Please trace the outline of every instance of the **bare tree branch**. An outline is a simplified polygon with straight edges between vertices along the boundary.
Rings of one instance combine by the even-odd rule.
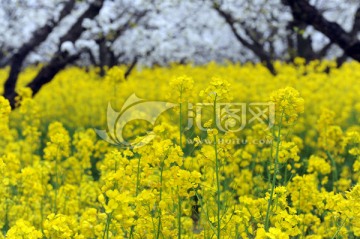
[[[124,78],[127,79],[128,77],[129,76],[136,65],[138,61],[138,56],[136,56],[131,63],[127,69],[124,75]]]
[[[356,36],[360,31],[360,5],[357,9],[357,10],[355,14],[353,26],[351,32],[352,36],[355,37],[356,37]]]
[[[100,76],[104,76],[105,75],[105,71],[104,67],[107,66],[111,67],[117,64],[118,57],[116,57],[112,49],[110,44],[113,44],[115,40],[119,38],[120,36],[124,34],[124,32],[131,28],[132,23],[133,24],[137,24],[143,17],[145,17],[148,12],[149,11],[145,10],[143,11],[137,12],[132,15],[128,20],[128,21],[113,32],[112,32],[106,36],[102,35],[101,37],[96,40],[96,42],[99,46],[99,58]],[[121,15],[125,14],[126,11],[123,11]]]
[[[79,59],[81,52],[74,55],[67,55],[67,53],[62,53],[51,59],[51,60],[47,66],[43,67],[37,75],[27,86],[28,87],[32,90],[33,94],[33,95],[37,94],[41,87],[45,84],[51,81],[56,74],[61,70],[65,68],[66,65],[71,63]]]
[[[266,67],[268,68],[270,72],[274,75],[276,74],[276,71],[272,63],[272,60],[270,55],[265,51],[263,46],[256,38],[256,32],[249,29],[245,27],[244,30],[248,36],[252,41],[253,42],[250,42],[240,35],[238,31],[235,26],[236,21],[233,19],[232,15],[222,10],[218,4],[214,4],[213,7],[218,13],[226,22],[229,26],[235,37],[240,43],[250,50],[263,62],[265,62]]]
[[[327,54],[329,50],[330,50],[333,45],[333,44],[334,43],[330,42],[326,44],[325,44],[322,49],[320,49],[316,54],[318,59],[319,58],[324,58]]]
[[[313,6],[306,0],[281,0],[284,4],[290,7],[294,18],[299,21],[301,21],[309,25],[311,25],[317,30],[321,32],[329,38],[331,42],[335,43],[341,47],[348,56],[360,62],[360,41],[353,37],[351,33],[346,32],[340,25],[334,22],[329,21]]]
[[[83,52],[88,54],[89,56],[90,61],[92,65],[96,66],[97,64],[96,58],[95,57],[93,53],[90,48],[84,48]]]

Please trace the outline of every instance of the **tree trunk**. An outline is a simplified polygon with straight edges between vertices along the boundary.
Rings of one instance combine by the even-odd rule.
[[[64,36],[60,38],[59,50],[55,53],[53,57],[48,64],[43,67],[37,75],[27,86],[33,91],[33,95],[36,95],[42,86],[52,80],[54,76],[68,64],[73,62],[78,59],[81,53],[73,55],[69,55],[65,52],[61,52],[61,46],[63,42],[69,41],[73,43],[79,38],[84,30],[82,26],[83,20],[87,18],[92,19],[97,16],[101,9],[103,4],[104,0],[98,0],[90,5],[88,9],[84,12],[72,26]],[[8,93],[7,97],[9,101],[12,108],[16,107],[15,103],[15,99],[17,95],[14,89],[13,91]]]
[[[47,24],[40,28],[35,31],[29,41],[23,44],[20,48],[12,57],[10,61],[11,63],[9,76],[5,82],[4,87],[4,97],[8,99],[14,94],[18,76],[21,71],[22,66],[24,61],[30,52],[31,52],[43,42],[44,42],[53,30],[56,25],[66,16],[71,12],[75,5],[75,0],[69,0],[65,5],[61,12],[60,11],[60,16],[56,19],[51,19]]]
[[[70,64],[75,61],[79,58],[80,54],[73,55],[69,55],[69,57],[66,53],[62,53],[53,58],[47,66],[42,68],[35,78],[27,85],[32,91],[33,95],[36,95],[39,91],[42,86],[47,83],[51,81],[57,73],[63,69],[64,69],[67,64]]]

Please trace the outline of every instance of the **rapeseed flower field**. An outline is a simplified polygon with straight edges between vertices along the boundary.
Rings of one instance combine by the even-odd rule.
[[[307,64],[300,58],[293,64],[275,62],[276,76],[271,75],[261,64],[224,64],[210,63],[204,66],[176,65],[165,67],[146,68],[133,72],[127,80],[123,78],[125,67],[119,66],[108,69],[105,78],[99,77],[98,69],[71,67],[61,72],[33,98],[28,88],[22,88],[39,70],[35,67],[26,68],[20,75],[18,108],[11,112],[8,101],[0,96],[0,216],[1,238],[74,238],[78,239],[93,238],[242,238],[271,239],[302,238],[312,239],[331,238],[360,238],[360,82],[360,63],[348,62],[338,69],[333,61],[315,61]],[[137,111],[130,112],[133,120],[122,122],[119,114],[115,120],[109,118],[108,102],[114,112],[122,112],[132,93],[143,102],[162,102],[165,109],[151,122],[145,121],[146,117]],[[123,138],[130,144],[124,145],[113,137],[121,127]],[[108,138],[104,140],[96,133],[106,128]],[[0,71],[0,79],[6,79],[8,68]],[[234,130],[240,121],[239,130]]]

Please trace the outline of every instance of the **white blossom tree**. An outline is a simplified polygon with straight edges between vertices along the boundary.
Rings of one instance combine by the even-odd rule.
[[[211,61],[223,62],[227,59],[234,62],[257,61],[263,62],[272,74],[276,74],[273,60],[292,61],[297,55],[308,60],[336,57],[341,64],[349,57],[359,61],[359,51],[360,3],[355,0],[299,0],[198,0],[58,0],[1,0],[0,5],[0,66],[9,65],[11,70],[5,85],[4,94],[14,108],[16,94],[15,89],[18,75],[22,68],[28,64],[39,62],[45,63],[37,76],[28,85],[35,94],[62,69],[70,64],[95,65],[100,67],[101,75],[105,75],[105,66],[111,67],[118,64],[125,64],[129,65],[128,75],[135,65],[165,65],[172,62],[201,64]]]

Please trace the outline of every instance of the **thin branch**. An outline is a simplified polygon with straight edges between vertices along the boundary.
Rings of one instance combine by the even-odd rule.
[[[273,65],[271,60],[272,60],[268,53],[264,50],[263,46],[253,35],[250,29],[244,27],[244,31],[253,42],[250,42],[240,35],[238,31],[235,26],[236,21],[233,19],[232,15],[222,10],[218,4],[214,4],[212,8],[218,12],[218,13],[225,21],[229,26],[235,37],[240,43],[250,50],[257,56],[258,56],[261,61],[265,62],[266,66],[273,75],[275,75],[276,71]]]
[[[127,79],[130,74],[135,67],[138,61],[138,57],[135,57],[127,69],[124,75],[124,78]]]
[[[357,9],[356,13],[355,13],[353,26],[351,32],[352,36],[355,37],[356,37],[356,36],[360,31],[360,5]]]
[[[319,50],[316,54],[318,58],[324,58],[327,54],[329,50],[330,50],[333,45],[333,42],[328,42],[330,43],[325,44],[322,49]]]
[[[297,20],[313,26],[315,29],[321,32],[329,38],[331,42],[335,43],[341,47],[348,56],[360,62],[360,41],[356,39],[349,33],[344,30],[340,25],[335,22],[328,21],[319,11],[306,0],[281,0],[284,4],[290,7],[294,18]]]

